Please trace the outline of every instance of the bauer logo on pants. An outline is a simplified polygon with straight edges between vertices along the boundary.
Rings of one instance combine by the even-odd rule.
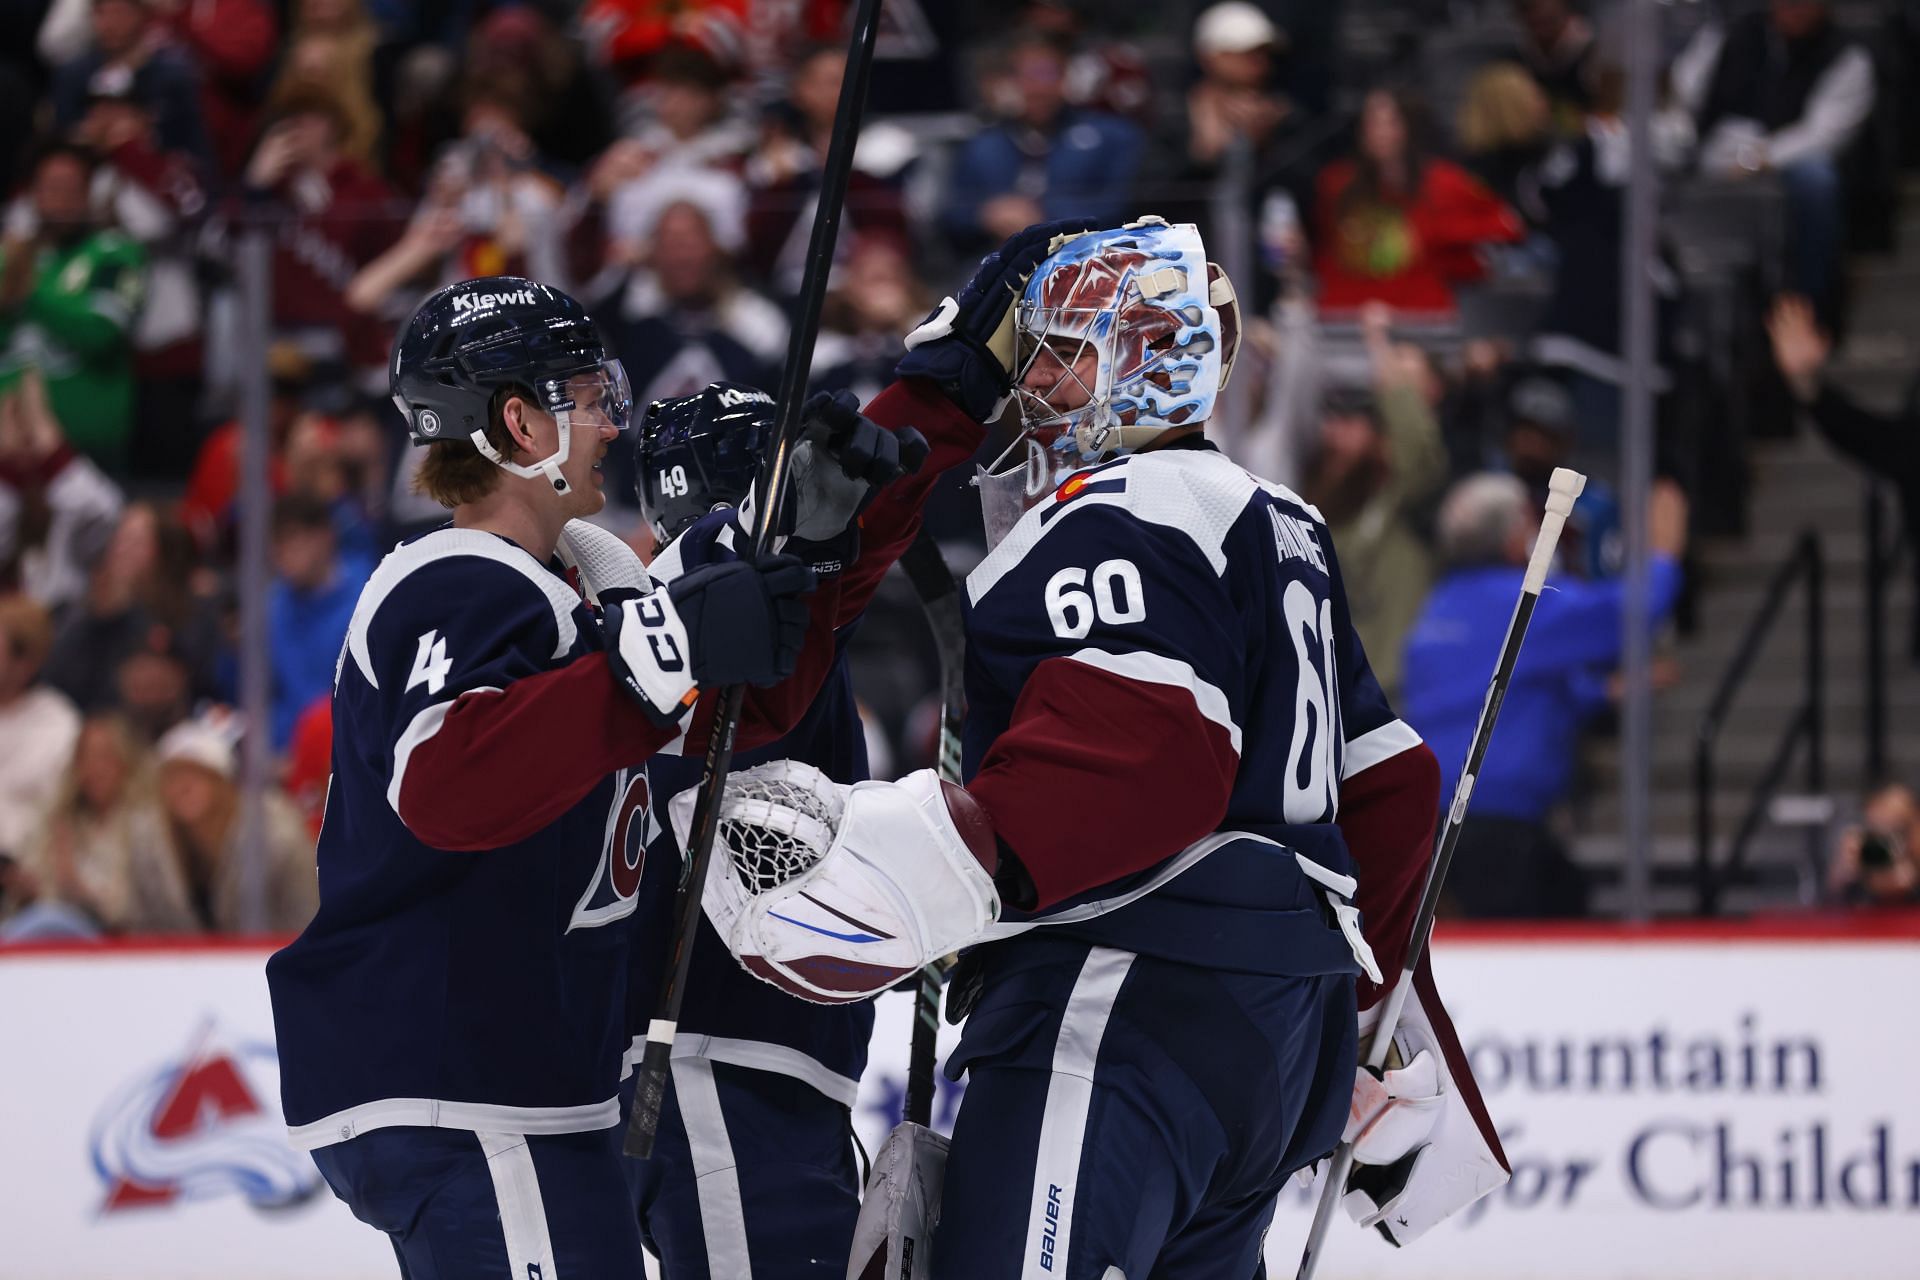
[[[226,1042],[210,1020],[194,1035],[181,1056],[146,1068],[107,1099],[94,1118],[89,1145],[92,1164],[104,1187],[101,1214],[169,1206],[181,1201],[238,1195],[260,1210],[283,1208],[306,1201],[323,1188],[312,1159],[288,1145],[284,1121],[277,1105],[278,1061],[272,1044]]]

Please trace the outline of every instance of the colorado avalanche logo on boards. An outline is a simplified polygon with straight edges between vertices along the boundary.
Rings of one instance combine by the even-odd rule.
[[[176,1202],[237,1194],[261,1210],[287,1208],[307,1201],[322,1189],[322,1181],[310,1157],[290,1146],[277,1104],[278,1057],[271,1043],[223,1043],[209,1020],[184,1055],[136,1078],[106,1102],[94,1119],[90,1137],[91,1162],[107,1190],[101,1213],[171,1205]]]
[[[616,798],[608,816],[602,854],[592,878],[574,910],[567,930],[604,926],[632,914],[643,875],[647,842],[660,833],[651,813],[649,791],[644,771],[636,768],[616,775]]]

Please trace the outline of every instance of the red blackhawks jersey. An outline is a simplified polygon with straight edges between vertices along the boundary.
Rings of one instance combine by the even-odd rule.
[[[1374,1005],[1401,967],[1433,846],[1439,774],[1432,752],[1396,714],[1372,674],[1349,614],[1334,548],[1322,516],[1286,488],[1252,477],[1201,438],[1080,470],[1026,515],[969,576],[967,786],[1032,879],[1036,901],[1005,912],[998,937],[1043,925],[1101,945],[1205,967],[1281,975],[1361,973],[1361,1007]],[[1420,1000],[1489,1149],[1499,1151],[1457,1041],[1422,966]]]

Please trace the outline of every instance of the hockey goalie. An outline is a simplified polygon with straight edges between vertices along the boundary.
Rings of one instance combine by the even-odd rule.
[[[923,774],[844,787],[793,761],[764,765],[729,784],[705,908],[741,964],[794,995],[827,1003],[867,998],[948,952],[964,951],[948,995],[949,1017],[966,1021],[947,1073],[969,1077],[940,1191],[869,1188],[874,1205],[937,1205],[938,1228],[884,1272],[953,1280],[1254,1276],[1282,1182],[1351,1138],[1359,1163],[1344,1202],[1357,1219],[1402,1245],[1506,1180],[1505,1158],[1428,970],[1422,967],[1385,1074],[1357,1069],[1357,1039],[1403,959],[1433,840],[1439,775],[1432,753],[1388,705],[1353,631],[1327,524],[1299,496],[1236,467],[1205,435],[1239,340],[1233,291],[1192,226],[1145,219],[1114,229],[1047,223],[1015,236],[910,336],[901,375],[929,380],[979,422],[1013,402],[1023,433],[1003,465],[979,477],[991,551],[970,576],[964,789]],[[859,1276],[876,1241],[903,1231],[880,1210],[864,1219],[850,1273]]]

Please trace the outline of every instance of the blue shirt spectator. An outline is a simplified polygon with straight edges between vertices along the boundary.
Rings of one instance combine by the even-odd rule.
[[[1441,512],[1440,540],[1451,569],[1436,584],[1407,641],[1402,715],[1434,749],[1443,770],[1443,795],[1450,794],[1464,760],[1522,580],[1536,522],[1536,511],[1522,483],[1510,476],[1474,476],[1454,488]],[[1601,703],[1604,678],[1621,660],[1624,586],[1618,579],[1596,582],[1559,576],[1542,593],[1474,793],[1473,814],[1542,822],[1565,795],[1572,779],[1581,731]],[[1651,562],[1651,610],[1656,622],[1665,618],[1677,599],[1682,582],[1675,536],[1657,544]],[[1662,491],[1665,505],[1681,505],[1677,528],[1684,530],[1684,505],[1675,492]]]
[[[956,157],[940,221],[959,250],[970,251],[994,244],[1034,222],[1077,216],[1115,225],[1133,214],[1129,201],[1146,138],[1136,126],[1116,116],[1066,106],[1064,54],[1044,38],[1027,37],[1015,44],[1007,56],[1008,80],[1002,92],[1017,109],[1006,122],[990,126],[963,143]]]
[[[267,599],[267,627],[272,679],[272,739],[276,752],[286,750],[296,721],[308,704],[331,689],[337,660],[358,598],[375,565],[369,558],[340,551],[332,507],[323,500],[296,494],[280,501],[274,515],[273,554],[275,574]]]

